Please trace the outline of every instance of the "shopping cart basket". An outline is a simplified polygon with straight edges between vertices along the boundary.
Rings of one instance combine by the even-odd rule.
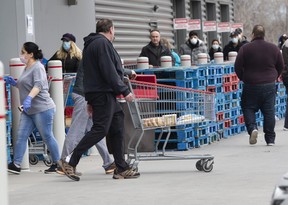
[[[131,102],[127,102],[128,107],[132,120],[133,125],[136,130],[134,135],[130,139],[128,143],[127,152],[128,157],[127,162],[137,170],[139,161],[144,160],[161,160],[165,159],[170,160],[199,159],[196,163],[196,168],[200,171],[210,172],[213,169],[214,159],[213,155],[176,155],[167,154],[166,148],[171,132],[171,127],[180,127],[186,126],[189,124],[197,123],[209,120],[215,121],[215,104],[214,106],[215,96],[213,93],[209,92],[166,85],[128,80],[128,82],[131,92],[135,95],[135,99]],[[138,153],[138,147],[143,137],[144,131],[152,129],[160,129],[160,135],[156,141],[155,150],[152,154]],[[161,151],[158,150],[159,143],[163,140],[164,137],[164,143]],[[166,137],[163,136],[165,132]]]
[[[52,165],[52,160],[46,145],[43,141],[41,136],[37,129],[35,128],[31,134],[28,139],[29,151],[29,162],[31,165],[35,165],[39,162],[40,158],[41,160],[43,159],[44,164],[49,167],[50,166]],[[52,76],[47,76],[48,86],[48,88],[50,88],[53,78]]]

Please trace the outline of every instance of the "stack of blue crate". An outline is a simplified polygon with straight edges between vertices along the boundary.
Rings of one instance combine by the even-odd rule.
[[[6,110],[6,124],[7,148],[7,160],[9,164],[11,161],[11,154],[10,152],[12,144],[11,134],[12,124],[12,118],[11,101],[11,86],[9,84],[5,84],[5,92]]]
[[[215,107],[216,121],[206,121],[202,123],[196,123],[189,125],[183,125],[172,128],[171,139],[170,143],[175,146],[170,146],[171,149],[184,150],[201,146],[220,140],[222,138],[226,138],[247,130],[246,129],[243,114],[241,110],[240,105],[243,83],[239,81],[235,72],[233,64],[206,64],[193,67],[189,67],[185,68],[181,67],[165,68],[143,69],[136,69],[135,72],[143,74],[155,74],[157,78],[157,83],[165,84],[187,88],[191,88],[199,90],[203,90],[215,93]],[[284,117],[286,108],[286,97],[285,88],[282,82],[278,82],[277,85],[276,112],[276,117],[280,118]],[[263,116],[261,112],[257,112],[256,115],[256,121],[258,126],[263,126]]]

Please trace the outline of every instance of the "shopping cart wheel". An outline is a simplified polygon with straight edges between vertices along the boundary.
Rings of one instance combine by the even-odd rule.
[[[52,160],[50,159],[46,159],[48,160],[43,160],[44,164],[48,167],[50,167],[52,164]]]
[[[196,166],[197,170],[202,171],[203,171],[202,164],[202,160],[198,160],[196,163]]]
[[[36,155],[29,155],[29,163],[32,165],[36,165],[39,161],[39,157]]]
[[[202,165],[202,168],[204,172],[211,172],[213,168],[214,160],[212,159],[208,159],[204,160],[204,161]]]

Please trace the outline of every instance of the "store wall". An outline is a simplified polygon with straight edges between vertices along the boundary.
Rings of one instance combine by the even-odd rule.
[[[94,0],[77,1],[77,5],[68,5],[66,0],[22,0],[24,1],[16,0],[10,0],[8,1],[1,1],[0,10],[0,60],[4,63],[5,69],[5,73],[9,74],[9,61],[11,58],[18,57],[22,46],[25,41],[34,41],[39,45],[43,52],[45,58],[50,58],[61,45],[61,37],[64,33],[69,32],[74,34],[76,38],[76,43],[82,50],[83,46],[83,37],[91,32],[95,32],[95,11]],[[27,33],[27,15],[32,16],[34,27],[32,31],[33,35]]]

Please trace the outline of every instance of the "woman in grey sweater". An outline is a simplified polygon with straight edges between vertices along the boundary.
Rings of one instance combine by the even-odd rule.
[[[53,121],[55,110],[55,105],[48,92],[48,84],[47,77],[44,66],[42,65],[40,61],[43,57],[42,52],[36,44],[32,42],[25,42],[22,48],[20,59],[26,66],[23,72],[17,81],[17,83],[10,75],[5,79],[7,83],[17,87],[19,89],[20,101],[22,105],[23,111],[21,114],[17,136],[17,140],[14,146],[13,154],[14,156],[13,162],[8,165],[8,171],[15,174],[20,174],[21,170],[21,165],[25,151],[26,151],[28,137],[29,137],[34,129],[37,128],[44,142],[46,143],[51,155],[53,163],[57,163],[60,158],[58,145],[53,134]]]

